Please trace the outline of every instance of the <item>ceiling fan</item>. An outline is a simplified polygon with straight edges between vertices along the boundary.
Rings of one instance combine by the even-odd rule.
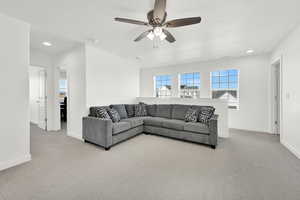
[[[134,41],[137,42],[141,40],[146,37],[148,37],[151,41],[155,38],[159,38],[161,40],[166,40],[171,43],[175,42],[176,40],[174,37],[166,28],[173,28],[191,25],[196,24],[201,22],[201,17],[197,17],[187,18],[177,19],[169,21],[166,21],[167,16],[166,7],[166,0],[155,0],[155,2],[154,9],[148,12],[147,16],[148,20],[148,22],[123,18],[115,18],[116,21],[120,22],[133,24],[146,26],[150,26],[151,28],[152,29],[146,31],[136,38]]]

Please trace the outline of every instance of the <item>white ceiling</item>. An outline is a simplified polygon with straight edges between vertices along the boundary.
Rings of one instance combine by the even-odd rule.
[[[65,38],[56,35],[38,31],[36,30],[31,30],[30,39],[30,47],[33,49],[38,50],[51,55],[56,55],[67,51],[73,48],[78,45],[80,45],[80,42],[79,42]],[[53,45],[49,47],[44,46],[42,42],[49,42]]]
[[[124,17],[142,20],[146,20],[146,14],[153,6],[155,0],[128,0],[124,1],[116,0],[50,0],[46,1],[36,0],[0,0],[0,11],[10,16],[29,22],[33,27],[32,48],[40,48],[40,41],[52,35],[56,35],[57,43],[57,50],[53,48],[50,53],[56,53],[72,46],[74,41],[83,42],[92,38],[99,40],[98,45],[102,48],[126,58],[134,59],[138,56],[143,67],[149,67],[180,63],[197,60],[208,60],[226,57],[234,57],[244,55],[247,49],[253,48],[256,54],[270,52],[282,38],[296,26],[300,20],[299,10],[300,0],[185,0],[168,0],[167,5],[168,19],[198,16],[202,16],[202,24],[168,30],[173,33],[177,40],[174,44],[163,42],[158,49],[154,49],[151,41],[146,39],[138,43],[132,41],[142,32],[148,28],[139,26],[114,22],[113,17]],[[59,37],[66,38],[59,41]]]

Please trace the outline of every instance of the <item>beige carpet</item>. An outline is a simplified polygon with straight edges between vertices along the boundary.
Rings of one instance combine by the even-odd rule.
[[[221,141],[217,149],[213,150],[205,146],[193,144],[151,135],[141,135],[114,147],[108,153],[100,148],[69,137],[62,133],[46,133],[34,126],[31,126],[32,161],[22,165],[0,172],[0,200],[134,200],[300,200],[300,161],[295,157],[278,142],[278,137],[271,135],[238,131],[231,131],[232,138]]]

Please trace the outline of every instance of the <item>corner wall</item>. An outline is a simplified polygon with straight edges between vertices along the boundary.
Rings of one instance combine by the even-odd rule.
[[[283,40],[273,53],[272,56],[272,61],[280,57],[282,58],[282,115],[281,130],[282,128],[281,137],[281,142],[289,149],[300,159],[300,136],[299,132],[300,112],[300,89],[299,85],[300,63],[300,25],[294,31]]]
[[[225,69],[236,69],[240,70],[239,94],[240,96],[240,110],[235,110],[229,109],[229,128],[243,129],[247,130],[265,132],[271,132],[270,117],[270,55],[266,54],[267,55],[240,57],[242,58],[227,58],[214,61],[202,62],[155,68],[147,68],[141,69],[140,76],[140,93],[142,97],[153,97],[154,85],[153,77],[157,75],[162,75],[167,74],[172,75],[173,79],[172,86],[172,96],[177,97],[179,96],[178,85],[178,74],[183,73],[196,72],[200,72],[201,83],[200,94],[201,98],[211,98],[210,85],[210,72]]]
[[[87,92],[87,107],[94,106],[116,104],[134,103],[139,95],[139,68],[137,64],[128,60],[119,57],[108,52],[92,46],[86,45],[86,70]]]
[[[29,61],[29,36],[30,26],[27,24],[17,20],[4,16],[0,14],[1,37],[0,38],[0,91],[1,95],[0,102],[0,145],[1,149],[0,154],[0,170],[2,170],[17,165],[30,160],[31,159],[30,150],[29,119],[29,75],[28,71]]]
[[[65,70],[67,72],[68,86],[68,99],[67,108],[68,112],[67,114],[68,122],[67,131],[68,135],[76,138],[81,139],[82,131],[82,117],[86,115],[86,70],[85,47],[82,45],[57,57],[55,63],[55,67]],[[60,116],[59,110],[60,112],[59,103],[59,87],[58,83],[59,79],[59,70],[57,70],[55,77],[56,82],[55,86],[56,94],[56,101],[57,111],[55,115],[57,119],[60,119],[59,114]]]

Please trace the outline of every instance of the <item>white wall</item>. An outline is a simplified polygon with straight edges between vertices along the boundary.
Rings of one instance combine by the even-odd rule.
[[[171,74],[173,77],[172,88],[174,88],[172,94],[175,98],[179,96],[178,85],[178,73],[196,72],[200,72],[201,80],[201,98],[211,98],[210,87],[210,72],[223,69],[238,69],[240,72],[240,94],[239,92],[240,100],[240,110],[229,110],[229,127],[232,128],[266,132],[271,132],[270,121],[270,55],[262,55],[260,56],[252,56],[237,58],[228,58],[214,61],[202,62],[172,66],[142,69],[140,73],[140,93],[142,97],[153,97],[154,89],[153,77],[157,75]]]
[[[75,137],[81,139],[82,131],[82,117],[87,114],[86,103],[86,73],[85,46],[80,46],[70,51],[58,56],[55,62],[55,66],[66,71],[67,75],[68,83],[68,102],[67,106],[68,114],[67,118],[68,118],[67,132],[69,136]],[[57,106],[56,109],[55,118],[60,119],[59,106],[59,84],[58,84],[60,76],[59,70],[57,70],[55,74],[55,87],[56,101],[55,105]]]
[[[272,61],[282,56],[282,115],[281,130],[282,128],[281,137],[281,142],[293,152],[300,158],[300,136],[299,132],[300,112],[300,88],[298,85],[300,70],[300,25],[284,40],[280,44],[272,54]]]
[[[60,118],[57,119],[55,115],[55,111],[56,107],[55,100],[56,96],[55,95],[55,77],[54,79],[55,71],[57,70],[54,66],[54,60],[53,56],[47,54],[38,50],[34,49],[30,49],[30,65],[33,66],[41,67],[46,69],[47,75],[46,89],[47,97],[47,118],[48,120],[47,125],[47,129],[50,131],[55,131],[60,129]]]
[[[133,103],[139,95],[139,68],[137,64],[121,58],[103,50],[87,45],[86,48],[86,59],[87,63],[86,68],[87,94],[87,107],[95,105],[105,105],[116,104]]]
[[[1,95],[0,102],[0,148],[1,146],[0,155],[0,170],[31,160],[30,151],[29,119],[29,77],[28,73],[29,59],[29,34],[30,26],[20,21],[4,16],[0,14],[0,25],[1,29],[0,46],[0,91]]]

